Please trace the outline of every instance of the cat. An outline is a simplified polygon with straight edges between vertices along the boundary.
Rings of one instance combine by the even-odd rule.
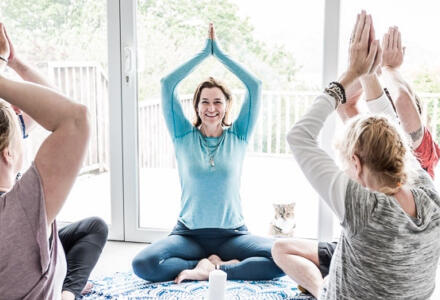
[[[296,204],[292,202],[293,203],[281,204],[273,204],[274,209],[275,211],[275,215],[273,219],[270,224],[269,234],[275,237],[293,237],[295,226],[296,228],[294,209]]]

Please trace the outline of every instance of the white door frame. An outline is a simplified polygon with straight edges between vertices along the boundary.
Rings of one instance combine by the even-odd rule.
[[[165,236],[169,231],[165,229],[151,228],[140,228],[139,168],[138,159],[139,155],[138,138],[138,131],[137,66],[136,14],[137,8],[137,0],[120,0],[121,40],[121,63],[122,73],[121,77],[122,99],[122,107],[123,167],[124,201],[125,241],[148,242],[152,242]],[[147,182],[142,184],[152,185],[155,182]]]
[[[121,43],[120,38],[120,11],[119,0],[107,0],[107,19],[108,53],[108,73],[109,82],[108,86],[109,104],[109,130],[110,164],[110,178],[111,200],[111,223],[109,227],[109,239],[114,240],[124,240],[124,215],[123,210],[124,204],[123,199],[123,180],[122,143],[121,94],[121,60],[120,47]]]
[[[339,44],[340,12],[340,0],[325,0],[324,17],[323,46],[323,66],[322,89],[328,85],[332,81],[337,80],[338,72]],[[331,241],[333,238],[333,234],[334,214],[321,198],[319,202],[318,225],[318,241]],[[335,113],[333,113],[326,121],[320,135],[320,141],[321,145],[326,152],[333,156],[333,151],[332,146],[333,138],[336,127]]]
[[[112,158],[112,216],[118,223],[118,227],[122,221],[123,231],[115,230],[116,236],[127,241],[144,242],[152,242],[167,235],[168,230],[155,228],[140,228],[140,221],[139,201],[138,128],[137,69],[136,16],[136,0],[108,0],[109,22],[109,89],[111,104],[110,108],[111,126],[111,155],[122,159]],[[338,70],[340,11],[340,0],[325,0],[324,17],[323,50],[323,72],[322,87],[326,86],[329,82],[337,79]],[[321,199],[319,203],[318,234],[318,240],[330,240],[333,236],[333,214]],[[321,145],[327,152],[332,153],[331,142],[335,128],[335,119],[334,114],[328,121],[321,135]],[[113,216],[114,209],[118,210]],[[147,185],[155,183],[146,182]],[[123,213],[123,217],[119,214]]]

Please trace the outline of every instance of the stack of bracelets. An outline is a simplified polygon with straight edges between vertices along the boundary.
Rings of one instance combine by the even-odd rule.
[[[330,82],[329,87],[324,90],[325,93],[334,98],[335,98],[336,102],[336,108],[341,102],[342,104],[346,103],[346,97],[344,88],[339,82],[333,81],[334,82]]]

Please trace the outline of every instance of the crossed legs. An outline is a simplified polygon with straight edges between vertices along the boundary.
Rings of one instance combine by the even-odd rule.
[[[318,242],[298,239],[283,239],[276,241],[272,249],[272,255],[274,260],[277,264],[287,275],[317,298],[322,287],[323,283],[323,278],[319,269]]]
[[[136,256],[132,264],[134,272],[137,276],[149,281],[166,281],[173,280],[177,283],[187,280],[207,280],[210,272],[218,265],[227,273],[229,279],[260,280],[269,280],[284,274],[276,265],[271,257],[272,240],[247,234],[240,234],[229,237],[209,240],[192,236],[176,235],[171,235],[147,247]]]
[[[91,217],[71,224],[59,230],[59,237],[66,255],[67,265],[67,273],[63,285],[63,299],[72,299],[81,297],[81,292],[87,289],[87,281],[92,271],[98,260],[107,240],[108,230],[106,223],[102,219],[95,217]]]

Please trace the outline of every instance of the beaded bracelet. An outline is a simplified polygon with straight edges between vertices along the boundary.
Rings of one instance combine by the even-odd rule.
[[[343,86],[338,82],[334,81],[335,82],[330,82],[329,87],[324,90],[324,92],[336,99],[336,108],[340,102],[341,103],[343,104],[346,103],[346,99],[345,90]]]

